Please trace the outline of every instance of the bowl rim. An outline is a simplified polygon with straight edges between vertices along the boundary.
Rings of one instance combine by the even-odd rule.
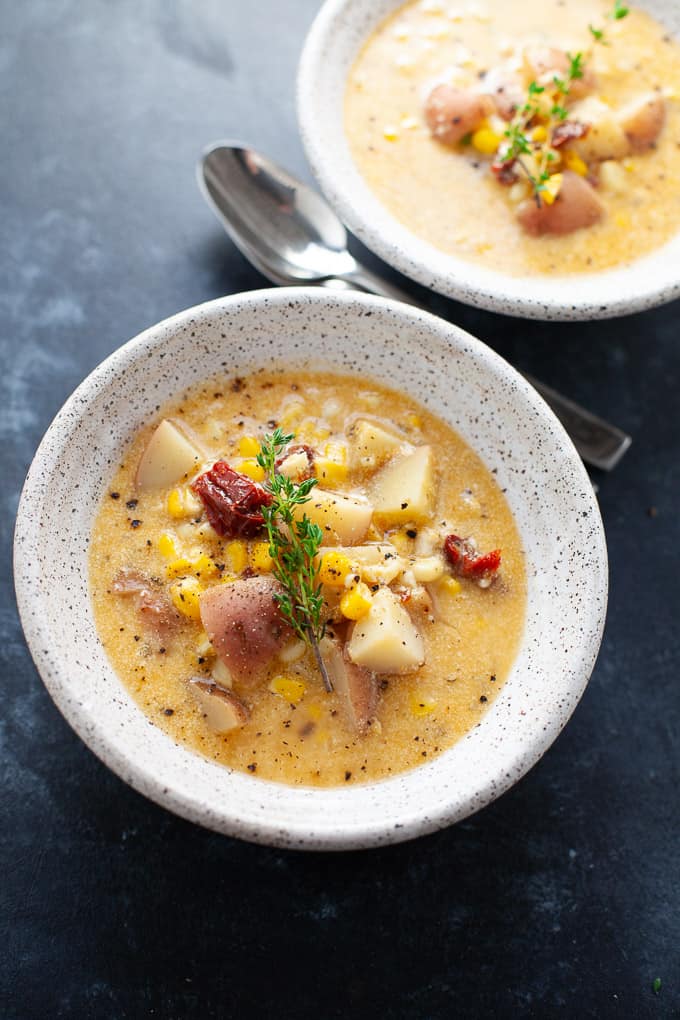
[[[602,519],[585,469],[566,433],[545,403],[520,374],[491,349],[465,331],[425,311],[374,296],[352,292],[329,292],[315,288],[275,288],[230,295],[184,310],[143,331],[107,357],[80,384],[54,418],[40,444],[28,472],[19,503],[15,528],[14,577],[18,608],[28,647],[46,688],[63,716],[94,754],[137,791],[180,816],[221,833],[269,845],[322,850],[356,849],[399,842],[445,827],[487,805],[526,774],[551,745],[572,714],[587,685],[599,651],[606,615],[608,584],[607,552]],[[575,480],[585,481],[595,533],[597,572],[595,596],[588,608],[597,616],[591,635],[574,650],[574,664],[568,689],[568,711],[561,718],[557,712],[544,727],[530,730],[531,737],[502,762],[508,776],[489,781],[483,788],[452,794],[438,812],[404,814],[395,827],[393,818],[345,823],[340,830],[332,817],[312,827],[306,819],[281,827],[280,818],[269,821],[260,815],[244,818],[230,814],[227,803],[219,814],[151,769],[142,767],[119,734],[114,736],[103,719],[69,697],[69,663],[54,661],[45,645],[39,617],[31,611],[37,599],[46,598],[37,563],[29,569],[19,560],[27,543],[40,543],[41,513],[30,514],[30,505],[39,506],[40,479],[55,468],[56,455],[65,447],[80,415],[86,413],[88,396],[112,370],[119,373],[142,352],[148,357],[148,342],[159,344],[164,332],[209,319],[235,305],[262,307],[269,301],[282,305],[305,302],[311,306],[354,306],[363,314],[377,309],[420,323],[437,337],[455,336],[485,367],[508,376],[535,413],[554,429],[565,455],[563,470],[574,472]],[[244,780],[286,791],[291,799],[302,794],[323,799],[325,788],[292,787],[242,775]],[[377,783],[330,789],[349,799],[382,784],[398,782],[399,776]],[[181,753],[183,746],[164,735]],[[417,773],[429,767],[424,765],[410,772]],[[194,759],[204,761],[196,752],[190,752]],[[90,511],[93,519],[98,507]]]
[[[607,319],[642,311],[668,302],[680,296],[680,273],[673,270],[680,253],[680,233],[628,266],[563,276],[512,276],[441,251],[415,235],[397,220],[372,192],[353,161],[345,135],[342,118],[329,111],[323,86],[324,77],[338,60],[334,46],[354,16],[353,8],[368,7],[372,0],[325,0],[307,33],[299,61],[296,84],[296,105],[298,124],[305,154],[320,188],[343,222],[367,247],[395,269],[429,289],[472,306],[504,314],[547,321],[570,321]],[[382,7],[363,39],[387,16]],[[388,0],[391,11],[404,4],[404,0]],[[343,75],[342,103],[350,63]]]

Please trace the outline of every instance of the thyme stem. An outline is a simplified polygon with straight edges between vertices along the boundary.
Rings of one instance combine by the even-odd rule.
[[[273,573],[284,590],[275,596],[282,614],[294,631],[312,650],[326,690],[331,693],[333,687],[320,651],[319,644],[325,632],[325,624],[321,618],[323,599],[317,561],[323,537],[321,528],[309,520],[303,510],[302,517],[294,511],[309,501],[316,479],[312,478],[297,483],[277,471],[276,461],[294,437],[277,428],[273,433],[264,437],[257,461],[265,472],[265,487],[272,496],[272,505],[261,507],[269,541],[269,552],[273,562]]]

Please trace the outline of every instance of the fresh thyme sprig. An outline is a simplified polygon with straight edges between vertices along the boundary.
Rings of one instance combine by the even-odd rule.
[[[277,472],[276,461],[294,437],[278,428],[263,439],[257,461],[265,472],[265,487],[272,497],[272,504],[261,508],[269,541],[269,552],[273,560],[273,573],[284,590],[275,596],[282,614],[297,635],[312,649],[326,689],[329,693],[333,688],[318,645],[324,635],[325,625],[321,618],[323,601],[317,557],[323,538],[322,529],[303,514],[301,518],[295,511],[309,501],[311,491],[318,482],[314,477],[298,483]]]
[[[551,83],[543,85],[534,80],[528,86],[526,101],[517,111],[505,132],[506,143],[500,157],[501,163],[509,166],[516,164],[528,179],[537,204],[541,206],[541,196],[547,189],[551,175],[550,164],[556,160],[551,145],[554,129],[568,118],[567,102],[573,83],[584,77],[584,54],[580,52],[574,54],[566,53],[570,64],[564,77],[554,75]],[[530,124],[537,118],[547,118],[547,122],[541,125],[545,130],[544,141],[536,143],[527,133]],[[614,6],[607,16],[611,20],[620,20],[628,16],[629,10],[620,0],[615,0]],[[589,29],[596,43],[610,45],[605,37],[605,31],[589,24]],[[524,156],[531,156],[536,163],[536,171],[525,161]],[[549,96],[550,106],[547,111],[545,100]]]
[[[606,16],[609,20],[616,21],[623,19],[629,14],[629,8],[620,0],[615,0],[613,8]],[[588,28],[595,41],[603,45],[609,46],[609,42],[606,37],[604,28],[598,28],[590,24]]]

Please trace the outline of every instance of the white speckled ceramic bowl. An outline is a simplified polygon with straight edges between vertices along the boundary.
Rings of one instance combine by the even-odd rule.
[[[299,67],[297,95],[299,125],[307,157],[325,195],[343,221],[368,247],[401,272],[435,291],[464,302],[505,314],[548,320],[596,319],[618,316],[653,307],[680,295],[680,234],[659,250],[628,267],[575,276],[514,277],[444,253],[412,233],[388,211],[370,189],[352,159],[343,128],[343,103],[348,73],[361,47],[380,22],[402,4],[404,0],[327,0],[318,14],[307,37]],[[674,34],[680,36],[680,4],[665,0],[636,0],[636,5],[652,14]]]
[[[32,655],[48,689],[62,713],[95,754],[138,791],[188,819],[227,834],[268,844],[322,849],[363,847],[399,841],[451,824],[484,806],[517,781],[544,753],[569,718],[587,683],[600,645],[607,598],[606,548],[600,516],[589,479],[568,437],[546,405],[516,371],[475,338],[425,312],[370,296],[306,290],[267,290],[224,298],[184,312],[146,331],[113,354],[82,383],[51,424],[30,468],[19,507],[15,545],[15,580],[21,618]],[[515,515],[526,552],[528,584],[527,627],[513,671],[481,724],[444,755],[406,774],[374,784],[321,790],[289,787],[230,770],[177,745],[142,713],[118,680],[97,638],[88,591],[88,543],[94,516],[127,443],[141,425],[157,416],[156,408],[185,387],[223,369],[240,374],[275,362],[374,377],[407,392],[454,426],[493,469]]]

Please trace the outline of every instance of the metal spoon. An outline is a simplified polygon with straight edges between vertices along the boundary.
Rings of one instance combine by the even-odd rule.
[[[269,280],[279,285],[316,285],[337,289],[356,289],[424,308],[421,303],[361,265],[347,249],[347,231],[325,200],[318,193],[254,150],[239,144],[217,143],[206,150],[197,168],[199,186],[232,240],[250,262]],[[526,376],[561,421],[584,461],[606,471],[613,469],[631,444],[631,437],[530,376]]]

